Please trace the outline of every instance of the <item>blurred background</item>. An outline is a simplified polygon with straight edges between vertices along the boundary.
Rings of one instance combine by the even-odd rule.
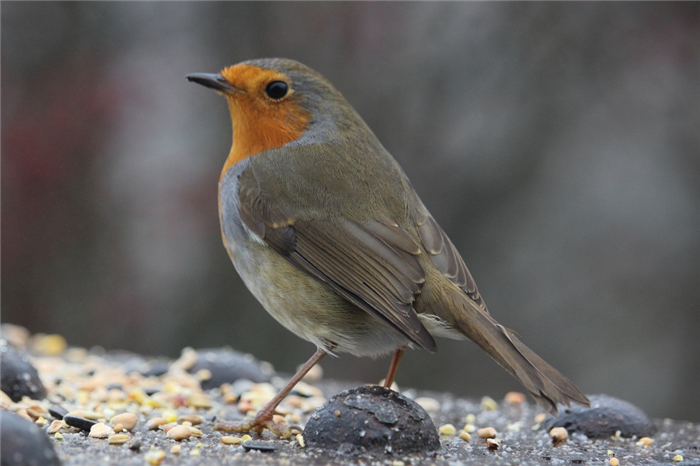
[[[224,99],[184,79],[189,72],[212,72],[245,59],[274,56],[294,58],[321,72],[344,94],[403,167],[427,206],[460,250],[494,316],[587,393],[606,393],[634,402],[653,416],[700,421],[700,27],[700,3],[200,3],[2,2],[2,321],[26,326],[33,332],[60,333],[73,345],[124,349],[151,355],[177,356],[182,348],[229,346],[272,362],[277,370],[293,372],[315,349],[274,322],[245,289],[221,244],[216,201],[219,172],[231,144],[230,123]],[[497,398],[522,387],[471,343],[440,340],[438,354],[408,351],[398,375],[398,385]],[[358,359],[347,355],[322,361],[326,376],[375,383],[384,376],[390,360]]]

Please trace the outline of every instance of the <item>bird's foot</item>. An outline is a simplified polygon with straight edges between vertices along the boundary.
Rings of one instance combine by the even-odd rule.
[[[273,421],[272,415],[263,414],[258,414],[255,418],[249,419],[245,419],[241,421],[220,421],[216,423],[215,430],[226,432],[254,432],[261,433],[266,429],[283,439],[287,439],[291,437],[294,431],[302,432],[298,427],[279,424]]]

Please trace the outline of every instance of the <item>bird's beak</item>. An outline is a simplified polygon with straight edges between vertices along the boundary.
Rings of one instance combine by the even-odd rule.
[[[235,87],[220,74],[206,73],[194,73],[186,75],[188,81],[196,83],[223,93],[229,94],[235,92],[244,92],[244,91]]]

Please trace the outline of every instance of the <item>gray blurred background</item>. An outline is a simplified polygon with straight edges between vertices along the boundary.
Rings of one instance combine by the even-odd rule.
[[[606,393],[629,400],[656,416],[700,421],[700,3],[688,3],[62,3],[2,3],[2,319],[37,332],[60,333],[73,345],[126,349],[146,354],[177,356],[182,347],[234,346],[290,372],[315,349],[273,321],[245,289],[221,244],[216,204],[218,174],[232,141],[225,100],[183,78],[189,72],[212,72],[248,58],[279,56],[297,59],[322,73],[342,91],[406,171],[423,200],[463,254],[494,316],[588,393]],[[441,340],[437,356],[416,350],[407,353],[398,376],[399,385],[498,398],[521,386],[470,343]],[[384,377],[389,361],[345,357],[322,361],[327,376],[374,382]]]

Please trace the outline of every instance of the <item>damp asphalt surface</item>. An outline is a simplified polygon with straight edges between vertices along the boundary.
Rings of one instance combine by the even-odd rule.
[[[281,422],[309,429],[284,440],[268,432],[250,437],[215,431],[216,422],[242,420],[242,411],[253,411],[283,385],[288,376],[274,373],[269,365],[228,350],[184,351],[179,361],[152,360],[128,353],[104,353],[60,346],[51,347],[50,355],[33,354],[31,359],[45,385],[47,398],[32,400],[33,390],[25,400],[2,398],[2,466],[38,464],[73,466],[115,465],[358,465],[574,465],[700,465],[700,424],[671,420],[649,420],[640,409],[604,395],[590,395],[592,408],[563,410],[557,419],[545,417],[543,410],[519,393],[505,400],[458,398],[450,394],[401,388],[400,394],[376,387],[361,387],[362,383],[317,379],[301,383],[280,406]],[[109,424],[109,420],[121,412],[137,413],[138,421],[132,431],[110,432],[108,436],[126,438],[130,441],[119,443],[87,435],[94,422]],[[193,418],[193,436],[183,440],[170,439],[165,430]],[[258,379],[258,383],[242,381],[221,384],[222,369]],[[548,430],[557,425],[569,430],[566,440],[554,442]],[[496,439],[479,438],[478,429],[495,428]],[[390,438],[395,448],[377,448],[377,438]],[[149,423],[160,417],[167,418],[167,425],[149,429]],[[77,417],[95,417],[81,429]],[[56,419],[69,414],[70,427]],[[58,460],[49,459],[52,446]],[[12,393],[17,383],[3,388]],[[621,422],[620,428],[611,427],[610,423]],[[322,430],[334,428],[332,436]],[[207,380],[213,388],[205,388]]]
[[[435,425],[454,424],[458,430],[462,428],[468,414],[475,414],[475,426],[492,426],[497,430],[500,446],[496,449],[489,448],[485,440],[472,433],[471,441],[465,441],[457,436],[441,436],[439,449],[436,453],[403,455],[347,453],[310,448],[302,448],[295,439],[281,440],[272,435],[253,436],[275,449],[271,451],[247,450],[241,446],[223,445],[220,440],[221,433],[212,430],[214,423],[210,418],[198,427],[205,435],[179,442],[170,439],[158,431],[150,431],[143,425],[136,428],[132,434],[142,438],[140,451],[132,451],[124,445],[118,446],[109,445],[106,440],[89,438],[85,433],[65,433],[60,441],[53,440],[56,451],[64,465],[91,466],[99,464],[130,465],[146,465],[145,455],[151,450],[160,449],[167,453],[161,465],[278,465],[387,465],[398,466],[402,464],[469,465],[523,465],[610,464],[609,459],[616,456],[620,465],[700,465],[700,428],[698,424],[668,420],[654,420],[657,431],[652,446],[637,446],[637,439],[612,438],[592,441],[582,434],[571,434],[565,443],[554,445],[547,431],[535,428],[535,417],[542,411],[528,402],[513,406],[500,401],[496,410],[486,410],[480,401],[460,399],[444,393],[408,391],[412,395],[429,397],[439,401],[440,410],[430,414]],[[315,384],[328,397],[358,384],[321,381]],[[229,419],[241,418],[233,405],[225,416]],[[176,444],[182,446],[178,455],[169,451]]]

